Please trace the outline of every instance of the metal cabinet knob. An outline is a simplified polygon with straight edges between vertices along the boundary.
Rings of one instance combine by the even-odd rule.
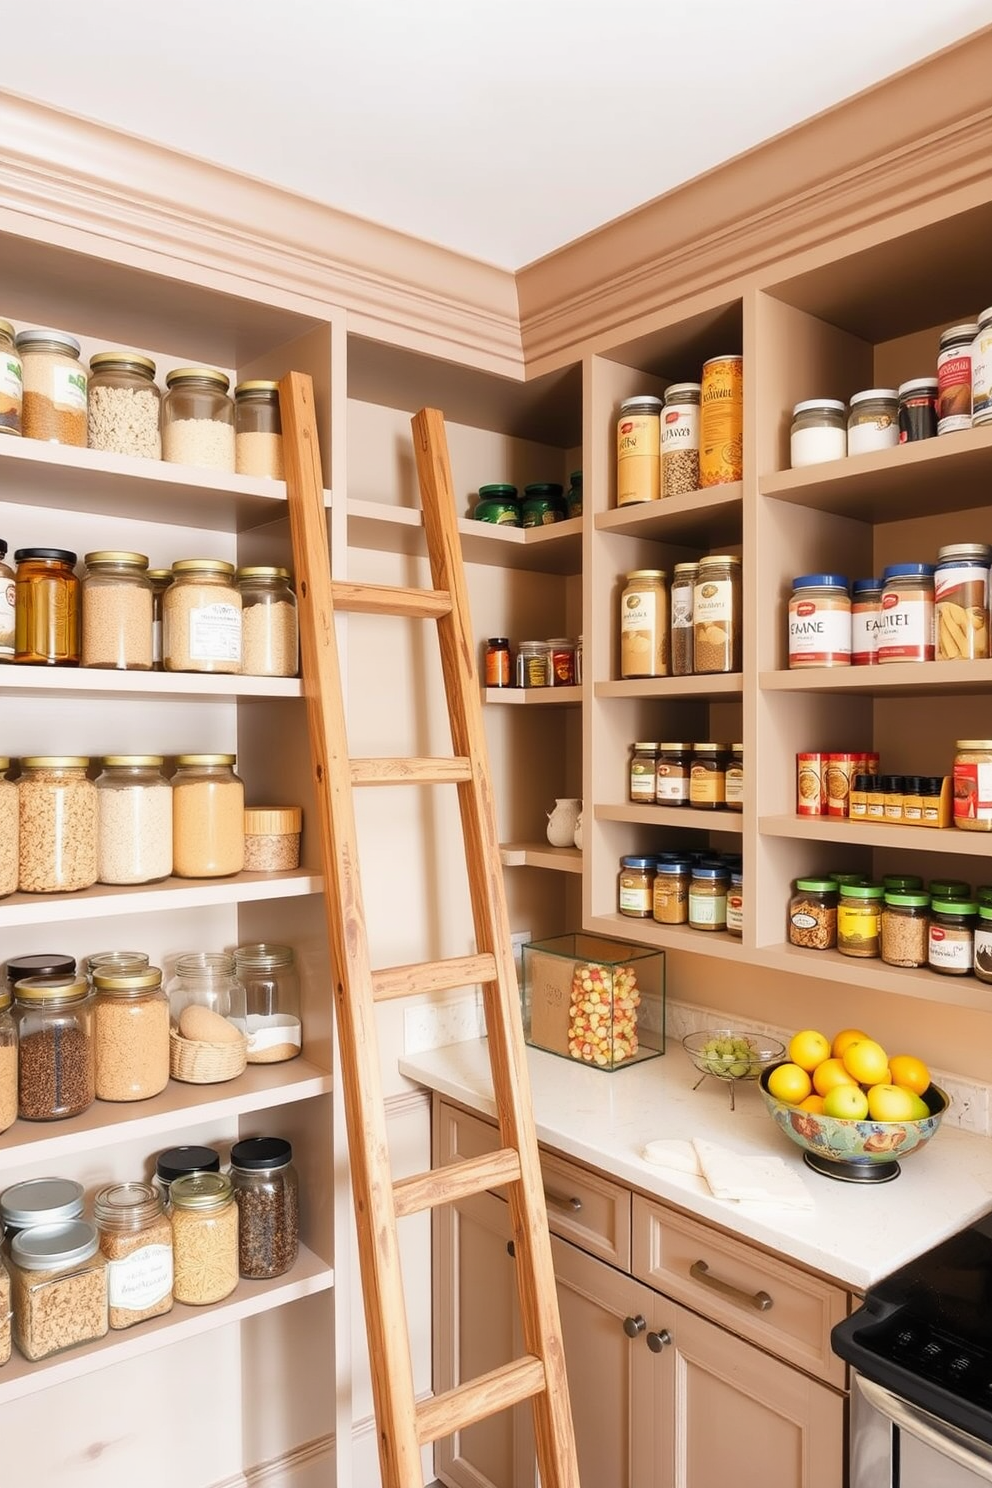
[[[673,1342],[670,1332],[666,1328],[661,1330],[648,1332],[645,1340],[650,1351],[657,1354],[662,1352],[662,1350]]]
[[[634,1339],[647,1328],[645,1317],[639,1314],[635,1316],[627,1316],[623,1321],[623,1329],[625,1333],[629,1338]]]

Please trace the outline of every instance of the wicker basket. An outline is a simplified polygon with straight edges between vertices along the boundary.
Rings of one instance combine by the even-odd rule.
[[[173,1079],[188,1083],[219,1083],[235,1078],[244,1072],[247,1062],[247,1039],[242,1036],[236,1041],[220,1043],[189,1040],[182,1037],[173,1027],[170,1031],[170,1073]]]

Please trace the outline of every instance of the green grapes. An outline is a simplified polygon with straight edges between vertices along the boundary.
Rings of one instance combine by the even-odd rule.
[[[750,1040],[738,1038],[716,1038],[705,1041],[697,1057],[698,1065],[708,1073],[725,1078],[743,1078],[752,1072],[752,1062],[757,1058],[757,1051]]]

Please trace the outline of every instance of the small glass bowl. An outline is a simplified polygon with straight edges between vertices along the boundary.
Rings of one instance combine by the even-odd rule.
[[[682,1040],[683,1047],[701,1076],[692,1089],[697,1089],[707,1075],[727,1081],[730,1091],[730,1106],[734,1110],[734,1087],[738,1081],[756,1081],[767,1066],[781,1060],[785,1052],[785,1045],[767,1034],[727,1027],[718,1027],[686,1035]]]

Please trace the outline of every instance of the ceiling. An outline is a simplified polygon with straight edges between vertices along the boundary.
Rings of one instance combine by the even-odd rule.
[[[515,269],[992,22],[992,0],[837,0],[827,6],[768,0],[469,0],[177,0],[158,7],[119,0],[72,6],[64,0],[5,5],[0,87],[161,143],[508,269]]]

